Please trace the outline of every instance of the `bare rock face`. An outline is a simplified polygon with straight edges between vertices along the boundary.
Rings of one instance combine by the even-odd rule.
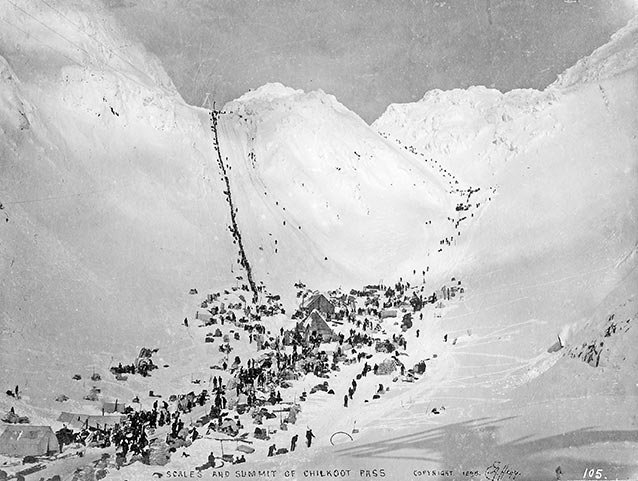
[[[618,308],[619,312],[610,314],[602,325],[594,326],[587,326],[577,338],[578,342],[569,348],[565,355],[582,361],[596,368],[608,367],[617,369],[625,364],[627,360],[633,357],[631,351],[635,336],[634,332],[629,332],[636,317],[635,307],[628,302]]]

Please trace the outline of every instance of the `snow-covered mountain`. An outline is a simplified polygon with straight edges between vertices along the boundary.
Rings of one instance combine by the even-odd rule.
[[[183,302],[192,285],[224,284],[234,280],[230,258],[237,255],[226,230],[229,214],[222,195],[223,187],[212,158],[206,113],[184,105],[157,61],[119,27],[97,3],[83,1],[58,2],[21,1],[0,4],[0,44],[2,88],[0,94],[0,201],[3,205],[0,238],[1,383],[28,385],[34,390],[32,402],[41,404],[58,390],[74,389],[67,373],[84,365],[105,365],[113,355],[133,352],[141,344],[158,342],[157,335],[186,314]],[[47,377],[33,376],[44,369]]]
[[[342,105],[333,97],[321,91],[306,93],[276,84],[268,84],[226,105],[220,121],[220,140],[222,153],[228,160],[232,189],[237,201],[239,220],[257,276],[282,291],[289,289],[290,279],[301,279],[319,288],[327,289],[335,285],[354,286],[383,279],[395,279],[416,269],[425,270],[429,252],[444,232],[451,231],[445,224],[447,214],[453,211],[452,201],[443,182],[425,163],[406,152],[394,143],[384,140],[357,116]]]
[[[470,236],[460,239],[466,258],[460,262],[467,267],[476,261],[484,271],[489,264],[502,269],[510,260],[517,264],[524,259],[545,275],[557,268],[562,272],[587,272],[594,264],[613,265],[634,248],[636,228],[635,204],[637,147],[636,138],[636,65],[622,61],[635,50],[638,25],[635,20],[614,36],[608,45],[602,47],[568,71],[562,78],[575,78],[573,72],[578,71],[582,77],[576,84],[570,81],[568,90],[561,80],[544,91],[522,90],[504,93],[480,87],[463,90],[428,92],[420,102],[392,105],[373,125],[377,130],[427,158],[432,158],[456,177],[484,189],[491,187],[496,189]],[[579,66],[594,65],[599,79],[596,83]]]
[[[487,201],[453,250],[445,255],[450,270],[442,272],[439,283],[450,282],[443,274],[459,276],[470,293],[459,303],[453,303],[427,323],[428,335],[454,337],[456,348],[434,340],[440,369],[426,388],[402,392],[398,399],[411,405],[410,413],[391,418],[391,410],[380,416],[395,421],[380,424],[344,455],[371,462],[378,459],[370,442],[385,436],[383,456],[422,457],[441,460],[440,469],[477,465],[494,458],[521,469],[529,479],[554,479],[556,466],[575,473],[584,462],[597,463],[610,473],[616,468],[632,474],[635,448],[628,440],[636,425],[635,411],[638,406],[635,345],[638,281],[636,266],[638,171],[638,70],[633,62],[638,24],[633,21],[590,57],[581,61],[545,91],[512,91],[504,94],[481,87],[445,92],[428,92],[420,102],[390,106],[373,127],[417,155],[434,159],[439,168],[482,189],[491,188]],[[428,430],[428,408],[439,403],[457,410],[453,426]],[[457,440],[477,437],[470,451],[455,449]],[[488,441],[479,435],[487,429],[491,433]]]
[[[638,17],[634,17],[628,24],[613,35],[609,42],[595,50],[592,54],[580,60],[573,66],[568,68],[551,86],[562,89],[587,83],[597,83],[636,69],[638,62]]]
[[[0,53],[2,57],[1,128],[2,173],[0,184],[3,220],[1,232],[2,377],[8,384],[33,385],[30,371],[21,370],[25,351],[35,370],[47,365],[66,373],[82,365],[108,365],[110,358],[133,354],[144,344],[177,350],[189,340],[172,330],[191,312],[189,288],[222,287],[244,275],[229,231],[230,215],[222,172],[217,165],[207,111],[185,105],[157,60],[121,28],[98,2],[30,1],[1,5]],[[220,117],[220,145],[227,162],[238,221],[257,278],[290,301],[294,298],[293,282],[301,278],[318,287],[374,282],[424,268],[428,253],[448,227],[442,221],[453,207],[440,180],[419,161],[382,138],[354,114],[323,92],[304,93],[269,84],[229,104]],[[77,390],[66,374],[34,386],[43,399],[57,390]]]
[[[404,104],[391,104],[373,126],[379,132],[413,147],[447,166],[465,181],[486,184],[493,182],[493,177],[506,161],[518,155],[535,143],[555,133],[561,127],[552,114],[550,107],[558,101],[557,95],[554,91],[519,90],[502,93],[497,90],[479,86],[463,90],[459,89],[447,91],[435,90],[427,92],[419,102]]]
[[[357,419],[362,430],[355,446],[338,452],[346,465],[362,458],[378,461],[376,449],[366,450],[366,442],[425,430],[433,402],[447,405],[450,424],[508,412],[521,418],[499,421],[488,441],[476,439],[477,450],[453,449],[459,432],[444,432],[440,444],[388,442],[386,452],[431,452],[440,468],[469,466],[498,452],[515,459],[529,448],[523,436],[553,436],[598,423],[620,429],[627,426],[638,395],[633,377],[636,309],[636,266],[638,171],[638,71],[634,62],[638,25],[635,20],[545,91],[500,92],[482,87],[428,93],[417,103],[391,106],[371,127],[322,90],[308,93],[268,83],[222,107],[217,128],[223,166],[218,165],[208,111],[185,105],[160,65],[94,1],[26,1],[0,3],[0,300],[0,386],[20,384],[26,394],[19,407],[44,422],[56,413],[55,394],[64,392],[77,402],[90,386],[71,381],[72,372],[109,368],[114,359],[131,359],[142,346],[159,347],[160,363],[206,367],[208,353],[179,323],[197,309],[188,289],[224,289],[246,275],[238,262],[238,244],[231,234],[228,196],[232,196],[235,220],[254,277],[292,304],[298,279],[321,289],[409,279],[429,293],[462,278],[465,296],[436,305],[406,334],[410,356],[418,359],[437,352],[424,382],[402,386]],[[601,447],[592,441],[574,457],[559,443],[524,461],[547,478],[558,463],[573,467]],[[131,398],[149,386],[136,380],[124,385],[108,381],[108,395]],[[309,420],[315,423],[338,406],[326,400],[307,409]],[[330,428],[350,430],[354,415],[339,413]],[[186,367],[163,382],[185,385]],[[572,377],[588,385],[555,388]],[[576,410],[585,394],[591,409]],[[629,449],[611,439],[608,448]],[[616,397],[611,401],[604,391],[612,386]],[[558,335],[565,348],[553,352]],[[624,409],[607,410],[613,400]],[[1,396],[0,411],[9,405]]]

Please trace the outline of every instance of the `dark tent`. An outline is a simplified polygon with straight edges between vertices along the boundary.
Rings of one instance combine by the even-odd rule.
[[[316,310],[327,316],[333,315],[335,311],[335,307],[333,303],[323,294],[317,294],[313,296],[305,303],[304,308],[308,312],[313,312],[311,311]]]
[[[303,323],[304,333],[307,338],[314,332],[318,334],[324,342],[331,342],[335,337],[334,333],[322,315],[317,310],[313,310]]]

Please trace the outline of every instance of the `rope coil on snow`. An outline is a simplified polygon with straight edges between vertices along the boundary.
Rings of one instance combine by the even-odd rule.
[[[330,438],[330,442],[333,447],[334,445],[333,438],[337,435],[342,434],[346,436],[352,441],[354,440],[352,436],[348,433],[343,431],[339,431],[334,433],[333,433]]]

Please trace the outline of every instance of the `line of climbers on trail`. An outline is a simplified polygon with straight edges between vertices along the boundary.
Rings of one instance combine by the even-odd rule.
[[[480,201],[476,202],[471,202],[471,197],[481,191],[481,187],[474,187],[470,186],[465,189],[462,189],[458,178],[437,160],[433,158],[428,158],[413,145],[406,145],[399,139],[391,136],[387,133],[383,132],[378,132],[383,138],[394,141],[405,150],[416,156],[421,157],[424,162],[446,181],[449,187],[449,193],[460,197],[455,207],[455,212],[446,218],[452,225],[457,238],[461,236],[463,232],[458,228],[463,221],[474,217],[474,212],[471,211],[480,207],[482,203],[486,203],[491,201],[493,196],[496,192],[496,188],[492,187],[488,188],[491,195],[484,195]],[[454,235],[451,235],[439,240],[439,245],[444,247],[438,247],[437,253],[443,252],[445,246],[451,246],[454,242]],[[431,220],[426,220],[425,225],[431,225]],[[469,213],[469,217],[463,213]]]
[[[239,229],[236,217],[237,208],[233,205],[232,194],[229,177],[228,176],[226,166],[222,158],[218,133],[218,117],[220,111],[211,110],[210,114],[211,122],[211,130],[213,133],[213,141],[214,149],[217,155],[217,160],[218,166],[222,174],[222,177],[226,187],[224,194],[229,205],[231,222],[229,229],[233,237],[233,242],[238,245],[239,253],[238,263],[245,269],[249,285],[253,295],[253,302],[256,303],[258,295],[257,288],[253,278],[252,270],[245,251],[242,240],[241,233]]]

